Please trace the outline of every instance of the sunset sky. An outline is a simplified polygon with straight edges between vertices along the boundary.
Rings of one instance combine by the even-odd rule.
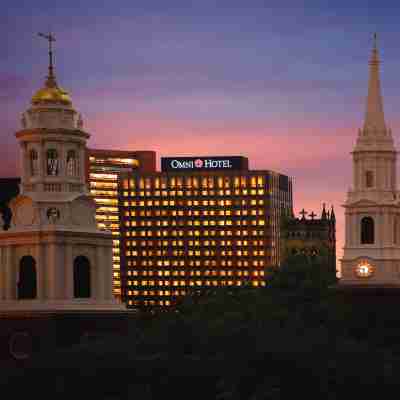
[[[3,0],[0,18],[0,141],[0,177],[18,175],[17,146],[14,133],[19,127],[21,112],[27,108],[32,95],[43,83],[47,70],[47,44],[36,35],[40,31],[53,31],[56,36],[56,72],[58,83],[71,94],[75,108],[82,113],[86,128],[91,134],[89,147],[157,151],[158,156],[199,155],[243,155],[249,157],[251,169],[270,169],[293,176],[294,181],[294,205],[296,213],[303,208],[319,213],[323,202],[334,205],[337,217],[338,257],[342,254],[344,223],[342,207],[351,178],[351,151],[359,128],[362,124],[368,76],[368,64],[373,32],[377,32],[382,63],[381,74],[387,124],[392,127],[396,143],[400,129],[399,103],[400,95],[399,5],[395,1],[327,0],[263,0],[196,0],[74,1],[37,1]]]

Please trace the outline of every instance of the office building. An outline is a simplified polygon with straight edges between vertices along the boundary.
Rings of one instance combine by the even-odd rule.
[[[120,265],[120,253],[119,245],[120,239],[118,205],[118,176],[120,172],[141,171],[155,171],[155,152],[149,151],[128,151],[97,149],[88,149],[87,156],[87,169],[90,191],[96,203],[96,217],[97,225],[99,229],[111,231],[113,238],[113,293],[116,298],[121,299]]]

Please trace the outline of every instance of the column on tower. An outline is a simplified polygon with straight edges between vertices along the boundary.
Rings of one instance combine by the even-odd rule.
[[[5,249],[5,300],[12,300],[16,299],[16,281],[14,278],[15,271],[14,258],[15,258],[14,251],[15,250],[13,246],[7,246]]]
[[[45,265],[45,249],[43,245],[42,244],[38,244],[35,249],[35,257],[37,268],[37,297],[40,301],[41,300],[45,299],[46,293],[45,294],[46,275],[46,271],[44,267]]]
[[[65,246],[65,269],[64,274],[65,272],[64,279],[65,291],[64,293],[65,299],[70,300],[73,298],[73,251],[72,244],[68,242]]]

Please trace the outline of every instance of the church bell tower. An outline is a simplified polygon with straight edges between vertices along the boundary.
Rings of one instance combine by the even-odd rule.
[[[0,233],[0,310],[109,310],[121,308],[112,297],[112,233],[98,230],[95,219],[95,204],[87,190],[85,164],[86,142],[90,135],[83,128],[82,116],[73,108],[71,99],[67,92],[58,85],[54,70],[52,45],[55,40],[53,35],[38,34],[49,41],[49,61],[48,74],[44,86],[33,95],[29,109],[22,114],[21,129],[15,134],[20,146],[21,170],[21,194],[10,202],[12,217],[10,229]]]
[[[360,287],[393,286],[400,285],[400,199],[396,183],[396,152],[391,131],[385,123],[380,83],[379,68],[380,64],[376,38],[376,34],[369,64],[369,83],[364,124],[363,128],[359,130],[357,140],[352,153],[353,159],[353,184],[348,192],[345,204],[345,240],[344,253],[341,262],[341,269],[342,277],[339,285],[348,285]]]

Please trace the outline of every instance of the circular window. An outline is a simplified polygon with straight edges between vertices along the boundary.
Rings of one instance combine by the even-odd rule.
[[[10,353],[14,359],[18,360],[22,360],[27,359],[31,356],[33,349],[32,336],[27,332],[15,332],[11,337],[9,341],[9,349]]]
[[[357,277],[362,278],[367,278],[372,276],[374,272],[374,267],[366,261],[361,261],[357,266],[355,270]]]

